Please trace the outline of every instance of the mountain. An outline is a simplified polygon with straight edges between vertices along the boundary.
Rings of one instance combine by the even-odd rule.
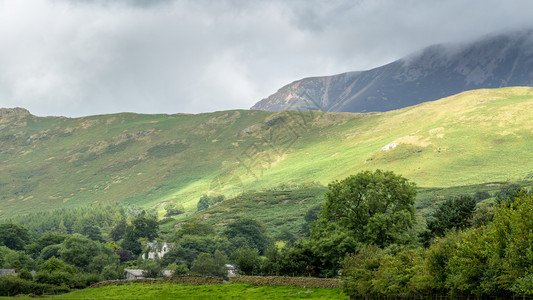
[[[305,78],[284,86],[272,95],[256,103],[251,109],[271,111],[292,110],[321,110],[331,112],[377,112],[388,111],[442,98],[468,90],[484,88],[493,88],[515,86],[533,86],[533,30],[489,36],[477,42],[466,44],[452,44],[432,46],[410,56],[368,71],[352,72],[331,76]]]
[[[262,190],[282,184],[298,184],[316,180],[323,185],[363,170],[387,169],[401,174],[421,187],[448,187],[533,178],[531,166],[533,159],[533,88],[519,87],[490,90],[476,90],[398,110],[380,113],[339,113],[286,111],[278,112],[239,110],[200,114],[148,115],[126,113],[78,118],[54,117],[37,117],[22,109],[0,109],[0,218],[36,211],[101,203],[118,202],[158,208],[169,202],[182,203],[187,210],[193,210],[202,194],[223,194],[229,198],[251,189]]]

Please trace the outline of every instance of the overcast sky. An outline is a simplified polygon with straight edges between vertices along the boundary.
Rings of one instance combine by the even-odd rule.
[[[491,32],[533,27],[533,1],[459,0],[399,0],[293,1],[151,0],[0,0],[0,107],[23,107],[40,116],[52,115],[77,116],[119,112],[160,113],[193,113],[232,109],[246,109],[286,84],[303,77],[327,75],[373,68],[400,58],[431,44],[475,39]]]

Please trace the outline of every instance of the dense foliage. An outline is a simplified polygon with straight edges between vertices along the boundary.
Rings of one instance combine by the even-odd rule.
[[[389,248],[381,250],[375,246],[370,245],[347,257],[344,264],[345,291],[353,297],[417,296],[435,294],[448,294],[458,296],[472,296],[485,297],[492,296],[508,297],[514,294],[525,295],[533,295],[533,278],[531,271],[533,267],[533,221],[530,217],[533,213],[533,195],[523,190],[513,198],[502,202],[494,208],[492,220],[478,227],[468,227],[463,230],[449,231],[442,237],[438,238],[426,249],[413,247],[402,249]],[[445,206],[455,201],[449,201]]]
[[[0,268],[15,269],[18,275],[1,277],[0,296],[16,293],[57,293],[85,287],[98,281],[125,278],[124,269],[142,268],[146,277],[162,277],[165,269],[177,274],[191,274],[227,277],[226,264],[234,264],[241,275],[287,275],[292,276],[343,277],[345,292],[354,297],[389,297],[445,294],[461,296],[486,296],[533,295],[533,243],[530,239],[533,235],[533,196],[525,190],[506,185],[492,197],[472,191],[469,196],[453,196],[441,202],[424,222],[416,223],[423,218],[414,211],[415,188],[413,183],[395,173],[378,170],[374,172],[365,171],[330,184],[323,205],[308,205],[298,228],[282,223],[275,230],[250,217],[237,217],[230,222],[213,225],[200,218],[179,222],[169,216],[161,220],[151,211],[115,205],[93,206],[85,208],[59,210],[54,213],[39,213],[12,219],[0,225]],[[148,252],[162,249],[162,241],[168,241],[169,252],[154,259],[147,259]],[[276,201],[282,203],[284,195],[275,190]],[[206,196],[212,206],[220,197]],[[166,210],[167,214],[176,207],[172,204]]]

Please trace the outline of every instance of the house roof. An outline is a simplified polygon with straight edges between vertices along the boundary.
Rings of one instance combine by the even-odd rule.
[[[143,276],[143,271],[145,270],[141,269],[125,269],[125,272],[130,274],[134,276]]]
[[[142,269],[125,269],[125,272],[132,275],[136,277],[142,277],[144,276],[143,273],[144,270]],[[166,276],[170,276],[172,275],[172,271],[170,270],[162,270],[163,275]]]
[[[152,242],[148,242],[147,245],[149,247],[156,248],[158,246],[158,242],[156,241]],[[176,245],[173,243],[162,242],[161,244],[162,246],[173,247]]]
[[[15,269],[0,269],[0,276],[9,275],[7,274],[12,275],[16,275]]]

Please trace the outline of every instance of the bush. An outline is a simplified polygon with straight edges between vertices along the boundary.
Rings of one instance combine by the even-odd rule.
[[[172,275],[184,275],[189,273],[189,270],[185,264],[179,264],[173,263],[169,265],[165,268],[172,271]]]
[[[143,261],[140,267],[143,269],[143,276],[147,278],[159,278],[163,276],[161,265],[160,265],[159,261],[148,259]]]
[[[57,286],[62,285],[70,286],[74,284],[74,280],[75,276],[73,276],[73,274],[63,271],[56,271],[52,272],[44,271],[38,271],[35,277],[35,281],[39,283],[41,283],[53,285]]]
[[[0,277],[0,296],[14,296],[20,294],[32,294],[41,295],[44,293],[49,293],[54,291],[54,287],[48,284],[44,284],[26,280],[9,275],[5,275],[7,276]]]
[[[257,249],[243,248],[239,248],[231,254],[231,261],[238,266],[237,267],[240,274],[248,275],[252,275],[260,273],[262,261],[259,255],[259,251]]]
[[[474,198],[478,201],[481,201],[490,198],[491,196],[488,192],[484,191],[479,191],[474,194]]]
[[[191,272],[195,274],[207,276],[221,276],[225,274],[222,271],[223,265],[219,265],[212,256],[211,254],[205,253],[201,253],[198,257],[192,264],[191,268]]]
[[[167,217],[175,215],[179,215],[185,213],[185,209],[183,205],[181,204],[175,203],[177,204],[172,203],[165,205],[165,210],[166,212],[165,217]]]
[[[18,272],[18,276],[20,279],[32,281],[33,280],[33,276],[27,269],[23,269]]]
[[[103,281],[104,279],[101,275],[97,274],[77,274],[76,278],[73,282],[71,287],[74,288],[80,289],[85,288],[99,282]]]

